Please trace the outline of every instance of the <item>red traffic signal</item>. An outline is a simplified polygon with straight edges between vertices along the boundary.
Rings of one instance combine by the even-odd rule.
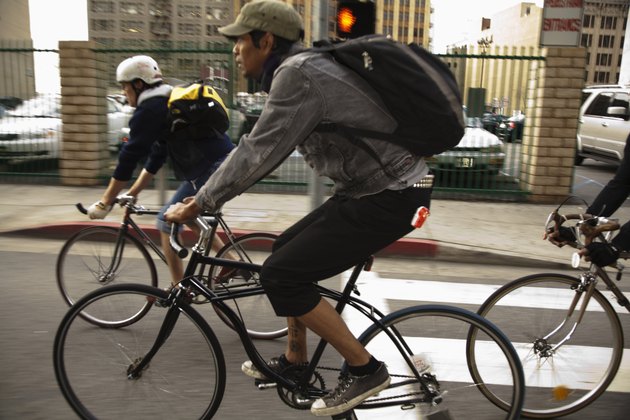
[[[372,34],[375,32],[375,4],[370,1],[342,0],[338,2],[336,18],[337,30],[337,36],[341,38],[354,38],[365,35]]]

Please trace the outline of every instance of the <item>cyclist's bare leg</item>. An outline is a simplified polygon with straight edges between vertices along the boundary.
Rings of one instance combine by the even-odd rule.
[[[184,275],[183,268],[183,264],[181,259],[177,255],[170,245],[169,239],[170,235],[164,232],[160,232],[162,248],[168,267],[171,277],[171,284],[174,285],[181,281]]]
[[[309,361],[308,360],[308,354],[306,342],[306,327],[298,318],[292,317],[287,317],[288,335],[287,348],[285,352],[285,356],[290,363],[297,364]]]
[[[327,300],[321,299],[317,306],[309,312],[297,318],[298,323],[293,324],[295,328],[292,328],[291,322],[288,322],[289,326],[288,337],[288,347],[286,356],[289,361],[293,360],[288,356],[295,357],[302,351],[306,352],[306,335],[305,326],[332,345],[344,358],[349,366],[363,366],[369,362],[371,355],[353,335],[341,317],[330,304]],[[293,346],[296,350],[291,350]]]

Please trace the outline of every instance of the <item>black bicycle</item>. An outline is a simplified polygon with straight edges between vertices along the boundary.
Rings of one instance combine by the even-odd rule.
[[[166,264],[166,259],[160,248],[135,220],[136,216],[156,216],[159,212],[136,204],[136,198],[131,196],[120,196],[115,201],[125,210],[119,227],[96,225],[87,227],[72,235],[63,246],[57,258],[56,269],[57,284],[65,302],[71,307],[79,298],[96,288],[111,284],[134,283],[158,286],[158,275],[155,263],[149,250],[153,251],[153,255]],[[258,232],[235,236],[219,211],[211,215],[216,221],[213,231],[208,233],[214,238],[219,237],[226,244],[215,253],[217,258],[230,258],[260,264],[270,253],[277,234]],[[286,335],[286,326],[279,321],[274,325],[254,322],[262,315],[273,315],[273,310],[265,297],[252,296],[244,307],[256,308],[255,312],[249,313],[243,308],[241,312],[246,319],[250,318],[249,331],[253,338],[272,339]],[[211,288],[218,282],[224,286],[245,284],[258,286],[258,273],[245,270],[224,270],[220,266],[200,264],[197,268],[197,277],[201,279]],[[134,315],[116,320],[99,318],[95,313],[85,311],[81,314],[88,321],[101,326],[122,326],[135,322],[135,317],[141,317],[151,306],[145,302]],[[201,295],[193,303],[209,303]],[[81,213],[88,213],[80,203],[75,206]],[[231,325],[221,311],[217,314],[227,323]],[[212,251],[208,245],[203,251],[206,256]]]
[[[64,397],[80,417],[128,419],[159,417],[166,413],[173,418],[211,418],[219,408],[226,384],[226,367],[220,342],[210,325],[191,304],[199,295],[219,308],[235,329],[251,361],[270,381],[257,383],[260,389],[275,389],[283,402],[294,409],[309,409],[314,400],[328,393],[326,382],[346,369],[344,365],[327,366],[323,364],[326,342],[320,341],[307,366],[290,367],[281,372],[271,370],[247,333],[248,321],[241,316],[241,301],[265,294],[261,287],[212,286],[195,274],[199,265],[222,266],[259,272],[260,265],[203,255],[217,219],[200,217],[196,221],[202,233],[192,252],[183,281],[170,291],[140,284],[125,284],[106,286],[93,291],[75,303],[62,320],[55,337],[53,354],[56,377]],[[355,409],[378,409],[394,406],[403,410],[440,411],[451,418],[518,419],[524,396],[524,380],[518,356],[508,339],[490,322],[467,310],[443,305],[411,306],[386,314],[359,298],[357,280],[362,270],[370,270],[371,258],[354,268],[341,292],[317,285],[323,297],[336,303],[336,311],[365,317],[371,325],[358,337],[370,353],[387,364],[392,380],[390,386]],[[96,314],[101,320],[118,319],[125,313],[134,322],[104,328],[89,324],[80,316],[84,312]],[[173,246],[181,257],[188,254],[171,235]],[[151,307],[139,316],[137,309],[143,302],[151,302]],[[354,410],[332,418],[357,418]]]
[[[620,367],[624,349],[624,338],[621,320],[610,302],[615,299],[619,305],[630,311],[630,302],[604,268],[589,263],[588,268],[582,269],[577,277],[556,273],[540,273],[519,278],[499,288],[480,307],[478,314],[496,324],[511,340],[519,354],[524,370],[528,389],[522,416],[541,419],[555,418],[577,412],[593,402],[611,385]],[[584,214],[560,214],[560,207],[550,214],[545,229],[546,235],[557,233],[563,228],[565,237],[551,240],[580,249],[592,241],[606,242],[619,227],[618,220]],[[617,281],[621,279],[623,264],[616,263]],[[576,252],[572,262],[574,268],[579,268],[580,257]],[[623,252],[620,258],[628,258],[630,254]]]

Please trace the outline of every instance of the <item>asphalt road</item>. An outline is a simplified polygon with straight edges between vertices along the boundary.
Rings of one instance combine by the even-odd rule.
[[[0,237],[0,263],[3,268],[4,284],[0,309],[3,343],[1,347],[0,386],[0,419],[70,419],[75,417],[59,391],[54,376],[51,357],[53,337],[59,322],[66,310],[54,282],[54,267],[56,255],[62,244],[58,241]],[[221,341],[226,358],[228,373],[228,383],[225,397],[216,419],[282,419],[313,418],[307,411],[296,411],[284,405],[278,398],[274,389],[263,391],[256,390],[251,381],[240,372],[240,365],[246,357],[236,336],[215,318],[209,319]],[[413,281],[432,280],[471,284],[502,284],[511,279],[536,272],[534,268],[452,264],[435,261],[423,261],[378,259],[373,269],[383,278],[394,277]],[[594,419],[599,420],[624,420],[630,408],[630,399],[626,393],[607,392],[596,403],[577,414],[564,418],[568,420]],[[277,355],[284,349],[284,340],[260,344],[261,353],[265,355]],[[630,331],[630,315],[621,314],[625,331]],[[166,272],[162,271],[161,279],[167,278]],[[330,355],[328,360],[334,360],[335,355]],[[395,308],[402,303],[394,303]],[[467,420],[487,420],[471,418]],[[206,311],[208,317],[214,316]],[[398,411],[390,414],[397,416]],[[474,310],[474,305],[467,306]],[[169,418],[166,412],[164,418]]]

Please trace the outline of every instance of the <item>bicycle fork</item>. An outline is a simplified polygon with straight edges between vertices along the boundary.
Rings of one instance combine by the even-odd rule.
[[[593,273],[587,272],[580,275],[580,284],[572,288],[575,293],[567,313],[565,317],[558,326],[544,337],[536,339],[534,343],[534,351],[540,358],[548,358],[553,356],[557,350],[569,340],[581,322],[596,286],[597,278]],[[549,344],[549,340],[555,335],[565,328],[573,317],[577,307],[580,302],[580,298],[582,301],[577,314],[577,318],[564,337],[554,345]]]
[[[161,347],[167,340],[171,333],[180,315],[180,310],[178,304],[181,295],[184,291],[178,288],[174,288],[166,299],[159,303],[159,306],[166,307],[167,309],[166,315],[163,323],[152,346],[144,356],[138,358],[131,363],[127,370],[127,379],[137,379],[141,377],[143,371],[149,366],[151,361]]]

